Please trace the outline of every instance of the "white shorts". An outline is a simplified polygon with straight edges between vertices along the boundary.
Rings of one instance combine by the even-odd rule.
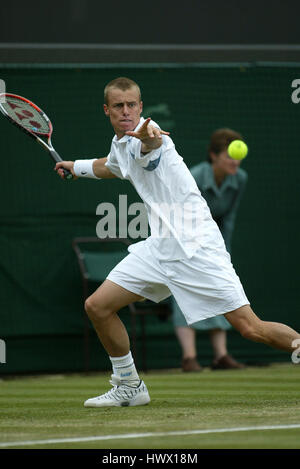
[[[130,291],[155,302],[160,302],[173,294],[175,299],[183,313],[188,324],[229,312],[249,303],[239,278],[232,265],[230,257],[227,251],[222,249],[216,250],[208,248],[200,248],[191,259],[167,261],[162,261],[153,257],[149,248],[145,244],[141,255],[133,252],[126,256],[108,275],[107,279]]]

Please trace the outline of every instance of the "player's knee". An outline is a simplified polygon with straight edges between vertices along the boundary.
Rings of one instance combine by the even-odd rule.
[[[90,297],[85,300],[85,302],[84,307],[86,312],[89,317],[93,316],[95,313],[95,305],[93,301],[92,301]]]
[[[85,300],[85,310],[87,314],[91,320],[95,319],[99,319],[107,317],[110,313],[109,309],[104,306],[100,301],[96,302],[92,296],[91,296]]]

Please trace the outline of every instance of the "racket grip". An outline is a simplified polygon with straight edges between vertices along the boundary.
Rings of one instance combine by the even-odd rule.
[[[63,161],[62,159],[59,155],[55,150],[50,150],[50,154],[52,158],[55,162],[59,162]],[[69,179],[73,179],[73,174],[68,170],[64,168],[62,168],[64,175],[64,179],[71,180]]]
[[[71,180],[69,179],[73,179],[73,174],[68,170],[64,168],[63,167],[64,179]]]

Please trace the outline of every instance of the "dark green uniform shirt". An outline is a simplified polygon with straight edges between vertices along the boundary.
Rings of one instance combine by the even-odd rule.
[[[211,164],[207,162],[203,162],[189,169],[195,179],[199,189],[202,195],[206,200],[211,212],[213,218],[218,225],[224,239],[227,250],[230,252],[231,248],[231,242],[237,211],[246,186],[248,177],[246,171],[240,168],[238,170],[236,175],[228,175],[225,179],[220,187],[217,186],[214,177],[213,169]]]

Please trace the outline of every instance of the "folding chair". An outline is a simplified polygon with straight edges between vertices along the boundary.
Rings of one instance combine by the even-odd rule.
[[[110,271],[128,254],[127,249],[132,242],[125,238],[108,238],[102,239],[95,237],[78,237],[73,239],[72,244],[74,250],[78,261],[82,280],[84,301],[89,295],[89,286],[90,282],[95,282],[99,285],[104,281]],[[132,303],[128,305],[129,310],[131,314],[131,329],[130,334],[131,344],[131,348],[135,361],[137,357],[137,316],[140,316],[142,349],[141,356],[142,362],[141,367],[143,371],[147,371],[146,327],[146,316],[150,314],[156,314],[162,318],[166,318],[170,313],[168,302],[164,302],[157,304],[149,300]],[[88,317],[85,313],[84,318],[84,335],[85,371],[88,371],[90,366],[90,322]]]

